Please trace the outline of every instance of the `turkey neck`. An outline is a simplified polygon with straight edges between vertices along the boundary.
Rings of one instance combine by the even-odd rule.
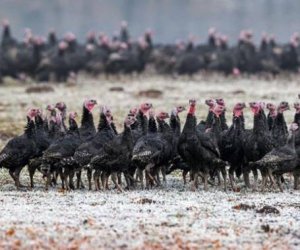
[[[39,130],[44,129],[44,122],[41,116],[37,115],[39,116],[36,116],[35,121],[36,129]]]
[[[28,139],[29,137],[30,139],[35,137],[35,126],[33,120],[31,120],[31,119],[27,117],[27,124],[26,124],[24,132]]]
[[[283,113],[278,113],[274,120],[273,127],[274,128],[275,126],[283,128],[287,133],[287,127],[285,119]]]
[[[132,149],[133,147],[133,140],[131,130],[131,128],[125,124],[124,125],[124,130],[122,138],[122,144],[125,144],[126,145],[128,149]]]
[[[214,114],[210,109],[207,115],[206,122],[206,128],[211,128],[212,127]]]
[[[225,111],[221,113],[223,114],[220,115],[221,129],[224,130],[228,129],[228,127],[226,121]]]
[[[216,117],[218,116],[214,115],[213,118],[212,130],[211,130],[216,137],[219,138],[222,130],[221,125],[221,117]]]
[[[54,33],[51,33],[48,38],[48,41],[51,47],[55,46],[57,42],[57,41],[56,37]]]
[[[245,130],[244,123],[244,116],[243,115],[236,117],[235,115],[233,118],[233,126],[235,130],[239,131],[243,131]]]
[[[149,119],[148,124],[148,132],[152,133],[156,133],[157,131],[157,125],[154,117],[151,116]]]
[[[114,122],[111,122],[110,126],[112,130],[115,135],[118,135],[118,133]]]
[[[103,115],[105,114],[101,112],[100,115],[100,117],[97,130],[98,130],[98,132],[102,131],[103,129],[108,128],[109,124],[108,123],[105,115]]]
[[[192,114],[188,114],[186,120],[183,130],[182,134],[183,133],[195,133],[196,131],[196,117]]]
[[[180,136],[181,127],[180,120],[179,116],[174,114],[171,114],[170,121],[170,126],[172,130],[175,135]]]
[[[73,119],[69,119],[69,132],[78,132],[79,134],[78,127],[78,126],[75,120]]]
[[[268,130],[266,119],[266,118],[265,114],[263,110],[260,110],[258,114],[254,115],[254,121],[253,132],[256,134],[263,134],[267,132]]]
[[[164,133],[171,133],[172,131],[170,127],[165,121],[161,119],[157,119],[159,130],[159,132]]]
[[[11,36],[10,27],[8,26],[6,26],[3,31],[3,37],[8,38],[12,37]]]
[[[33,48],[33,54],[34,62],[37,63],[40,61],[41,55],[41,47],[42,46],[38,45],[35,44]]]
[[[87,107],[83,107],[83,114],[81,122],[81,127],[84,128],[93,128],[95,129],[93,118],[93,116],[91,112],[87,109],[85,108]]]
[[[146,116],[140,109],[137,115],[137,119],[139,123],[139,127],[142,131],[144,135],[147,134],[148,128],[148,120]]]

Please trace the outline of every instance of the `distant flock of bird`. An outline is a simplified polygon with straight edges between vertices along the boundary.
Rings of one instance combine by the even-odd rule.
[[[209,29],[208,42],[201,44],[196,44],[194,37],[190,37],[187,41],[179,41],[175,43],[165,44],[153,42],[153,33],[149,30],[135,41],[131,38],[126,21],[122,22],[120,30],[111,37],[103,33],[98,36],[95,32],[89,32],[84,43],[79,43],[75,35],[70,32],[66,33],[62,39],[58,39],[54,29],[50,31],[47,39],[34,35],[30,29],[25,29],[23,41],[18,41],[14,38],[8,21],[4,19],[0,53],[0,82],[7,76],[25,81],[29,77],[40,82],[50,81],[63,82],[76,79],[77,73],[83,71],[93,75],[105,74],[107,78],[113,75],[138,74],[147,70],[161,74],[166,74],[174,76],[184,74],[191,76],[198,72],[220,72],[226,75],[254,74],[264,72],[274,75],[284,71],[293,72],[298,72],[300,64],[299,58],[300,52],[300,37],[297,32],[292,35],[289,42],[284,44],[279,44],[273,35],[263,34],[260,45],[256,46],[253,41],[253,34],[251,30],[242,30],[235,46],[229,46],[227,37],[219,33],[213,28]]]
[[[176,170],[181,170],[184,184],[190,182],[192,190],[196,190],[201,182],[204,186],[204,190],[208,190],[208,185],[222,185],[226,191],[230,182],[230,190],[237,191],[236,178],[243,177],[245,186],[257,191],[258,173],[261,174],[261,190],[278,188],[282,191],[286,173],[294,176],[294,188],[297,189],[300,172],[300,129],[300,102],[294,103],[295,114],[293,122],[288,129],[284,116],[285,111],[290,109],[289,104],[283,101],[276,105],[272,103],[250,102],[249,106],[253,114],[253,129],[245,129],[244,113],[245,103],[240,102],[235,104],[232,111],[232,124],[227,126],[225,101],[221,99],[206,99],[205,103],[208,107],[207,118],[197,123],[196,114],[197,103],[195,99],[189,100],[188,107],[175,106],[170,113],[165,111],[155,112],[151,103],[143,103],[138,107],[131,108],[126,115],[122,132],[117,131],[114,121],[113,112],[106,106],[101,106],[99,123],[96,130],[92,112],[97,104],[95,99],[84,100],[80,127],[76,122],[77,112],[70,112],[67,116],[67,108],[64,102],[46,106],[46,114],[37,108],[30,108],[27,114],[27,124],[23,134],[10,139],[0,154],[0,166],[8,170],[18,189],[23,187],[20,182],[20,172],[27,164],[30,177],[30,187],[34,188],[34,175],[37,169],[41,173],[45,182],[45,190],[61,181],[62,188],[67,190],[85,188],[82,179],[82,174],[86,172],[89,190],[103,190],[114,188],[120,191],[138,188],[150,188],[167,184],[166,175]],[[187,112],[185,123],[182,130],[179,114]],[[252,182],[249,177],[251,172],[254,177]],[[264,114],[266,108],[269,114]],[[188,172],[190,179],[186,178]]]

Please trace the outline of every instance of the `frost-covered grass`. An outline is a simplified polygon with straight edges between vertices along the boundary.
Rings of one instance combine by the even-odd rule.
[[[172,177],[165,188],[149,190],[138,190],[119,193],[114,190],[103,192],[90,192],[84,191],[64,192],[54,189],[48,192],[40,190],[23,192],[9,191],[2,191],[0,195],[1,210],[0,225],[0,248],[18,245],[23,248],[31,249],[35,246],[50,249],[82,248],[80,249],[103,248],[122,248],[151,249],[156,247],[160,249],[167,248],[177,249],[188,248],[207,248],[256,249],[262,248],[297,249],[300,243],[300,193],[288,190],[283,193],[274,192],[260,193],[255,193],[243,191],[238,193],[230,192],[225,193],[217,188],[211,188],[207,193],[201,189],[197,192],[190,192],[188,187],[184,187],[180,179]],[[261,214],[256,211],[266,205],[274,206],[279,210],[279,214]],[[235,207],[242,203],[256,207],[245,211]]]
[[[300,192],[292,190],[292,180],[288,177],[284,193],[274,191],[263,193],[248,191],[239,183],[242,188],[240,192],[224,191],[218,187],[210,187],[208,192],[204,192],[202,185],[196,193],[190,192],[189,186],[184,187],[181,179],[176,175],[168,176],[168,184],[163,188],[155,188],[148,191],[139,189],[122,193],[112,190],[104,192],[84,191],[61,192],[60,188],[53,188],[46,193],[43,189],[40,174],[36,175],[37,188],[32,191],[15,191],[6,169],[0,169],[0,249],[22,248],[29,249],[39,248],[52,249],[133,248],[137,249],[168,248],[176,249],[189,248],[221,248],[244,249],[272,248],[283,249],[299,248],[300,240]],[[192,97],[199,100],[197,112],[199,118],[204,118],[208,110],[203,103],[206,98],[217,97],[225,98],[228,108],[227,120],[231,121],[231,107],[238,101],[264,100],[278,102],[285,99],[291,103],[297,100],[299,80],[295,75],[289,79],[284,77],[270,81],[255,78],[243,79],[224,78],[219,76],[198,76],[193,79],[183,78],[174,79],[155,76],[147,76],[108,81],[102,78],[96,79],[87,79],[82,75],[77,86],[53,85],[54,92],[29,94],[24,91],[32,85],[9,84],[0,87],[0,144],[4,145],[10,136],[21,133],[25,121],[25,112],[32,105],[42,107],[62,100],[67,103],[69,110],[75,110],[80,113],[83,100],[88,97],[95,97],[100,105],[106,104],[111,107],[119,128],[129,107],[136,105],[146,100],[152,102],[156,110],[170,110],[174,105],[187,104],[187,100]],[[161,98],[147,98],[139,95],[139,90],[155,89],[164,92]],[[273,206],[279,210],[279,214],[261,214],[256,211],[266,205]],[[24,168],[21,179],[23,184],[29,184],[27,169]],[[246,110],[247,127],[251,127],[252,121],[250,111]],[[286,113],[286,120],[291,123],[294,112],[290,111]],[[241,204],[256,206],[244,211],[239,205]],[[110,91],[110,87],[123,87],[124,91]],[[98,120],[98,108],[94,111],[96,123]],[[181,116],[183,123],[185,114]]]

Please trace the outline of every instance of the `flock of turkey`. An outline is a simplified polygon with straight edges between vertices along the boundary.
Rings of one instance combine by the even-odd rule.
[[[48,105],[46,109],[47,114],[43,115],[41,109],[31,108],[27,114],[27,124],[23,134],[11,139],[0,153],[0,167],[7,168],[18,189],[22,187],[19,179],[21,170],[28,164],[31,188],[34,187],[33,177],[37,169],[42,173],[46,189],[51,185],[56,185],[61,178],[62,188],[67,190],[84,187],[81,177],[84,171],[87,175],[89,191],[93,181],[95,190],[105,190],[111,188],[108,181],[110,177],[115,187],[119,190],[159,186],[166,183],[166,175],[177,169],[182,170],[184,184],[187,182],[186,176],[189,172],[192,190],[196,190],[200,181],[204,183],[204,190],[208,190],[208,185],[223,185],[227,191],[227,172],[232,190],[238,190],[234,180],[243,176],[246,187],[257,190],[258,170],[262,175],[261,190],[265,190],[268,184],[273,188],[277,185],[282,192],[285,173],[292,173],[294,177],[294,188],[297,189],[300,172],[300,133],[298,128],[300,124],[300,103],[294,103],[295,113],[294,120],[290,127],[290,134],[284,118],[284,112],[290,109],[288,102],[281,102],[277,107],[272,103],[254,102],[248,103],[253,115],[253,129],[245,129],[243,111],[246,107],[245,103],[237,103],[233,108],[232,124],[228,127],[225,116],[226,110],[224,99],[209,99],[205,101],[208,108],[207,120],[197,123],[196,114],[197,102],[193,99],[189,100],[189,107],[177,106],[170,112],[159,112],[155,113],[151,103],[144,103],[137,107],[130,109],[124,120],[124,127],[122,132],[118,132],[115,126],[112,111],[106,106],[101,106],[99,123],[96,130],[92,112],[97,104],[96,100],[92,99],[86,100],[83,105],[82,117],[80,127],[76,123],[77,112],[70,112],[68,116],[66,103],[60,102],[55,105]],[[187,112],[185,123],[182,130],[179,114]],[[252,171],[254,177],[251,185],[249,176]],[[265,107],[269,113],[265,114]],[[67,117],[69,125],[66,124]],[[76,174],[76,184],[74,178]]]
[[[47,39],[34,35],[30,29],[25,29],[23,41],[17,41],[12,35],[9,23],[6,19],[3,23],[3,29],[0,50],[0,81],[7,76],[23,80],[30,77],[38,81],[52,81],[65,82],[69,77],[74,78],[79,71],[84,71],[94,75],[104,73],[107,77],[111,75],[141,73],[148,68],[160,74],[170,74],[174,76],[181,74],[192,75],[200,71],[208,72],[213,71],[221,72],[227,75],[231,74],[238,75],[242,73],[250,74],[262,72],[267,72],[275,75],[283,71],[298,72],[300,64],[299,58],[300,52],[300,34],[294,33],[287,44],[279,44],[272,35],[263,35],[260,46],[256,46],[253,41],[253,33],[248,30],[242,30],[237,45],[229,46],[227,37],[219,33],[214,29],[210,29],[207,43],[201,44],[196,44],[192,36],[188,41],[179,41],[171,44],[153,43],[152,31],[147,31],[136,41],[131,38],[126,22],[121,23],[120,32],[110,37],[102,33],[98,37],[95,32],[89,32],[85,43],[79,43],[75,35],[69,31],[62,39],[58,39],[54,30],[50,31]]]

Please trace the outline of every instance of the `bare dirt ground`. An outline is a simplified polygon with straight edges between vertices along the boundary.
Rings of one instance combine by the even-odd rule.
[[[241,192],[225,192],[220,187],[212,187],[205,193],[201,186],[198,192],[190,192],[189,186],[184,186],[178,174],[169,176],[167,186],[147,191],[139,189],[122,193],[112,190],[104,192],[84,191],[61,192],[57,187],[47,192],[43,191],[43,183],[38,172],[36,176],[37,188],[32,191],[15,191],[6,169],[0,169],[0,249],[90,249],[94,248],[125,249],[165,249],[200,248],[221,249],[225,248],[236,249],[298,249],[300,242],[300,192],[292,190],[292,179],[287,176],[287,184],[284,192],[270,191],[263,194],[245,189],[240,180]],[[0,142],[1,148],[11,136],[21,133],[25,123],[25,111],[32,106],[45,108],[46,104],[65,100],[69,110],[81,112],[83,100],[88,97],[95,97],[100,105],[107,105],[111,107],[120,129],[125,114],[130,107],[135,106],[146,100],[152,102],[156,110],[170,111],[174,105],[187,104],[187,100],[192,97],[198,100],[198,118],[206,117],[207,109],[203,103],[206,98],[217,97],[225,98],[228,108],[227,118],[230,124],[232,106],[238,101],[260,100],[277,102],[284,100],[292,103],[296,100],[299,92],[300,80],[299,76],[280,77],[271,81],[255,77],[244,79],[225,78],[216,76],[197,76],[193,79],[183,78],[174,79],[156,76],[148,76],[108,80],[103,78],[95,79],[80,77],[76,86],[59,84],[51,85],[50,92],[44,92],[48,89],[35,87],[45,85],[22,84],[11,81],[0,87]],[[27,168],[23,169],[21,182],[28,184]],[[246,110],[247,128],[252,126],[251,113]],[[292,120],[294,111],[285,114],[289,124]],[[97,122],[99,111],[95,109],[95,122]],[[266,205],[277,209],[263,209]],[[185,121],[185,113],[181,120]]]

